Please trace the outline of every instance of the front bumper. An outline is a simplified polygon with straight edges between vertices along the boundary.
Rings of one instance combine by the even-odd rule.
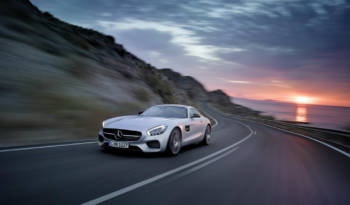
[[[159,152],[163,152],[165,151],[167,146],[168,140],[170,134],[169,131],[167,131],[160,135],[154,136],[148,136],[144,133],[142,133],[142,136],[136,141],[121,141],[121,142],[129,144],[129,148],[120,148],[110,147],[110,141],[116,141],[118,140],[113,140],[108,138],[104,136],[102,129],[100,129],[97,138],[99,146],[104,147],[108,147],[116,149],[125,150],[129,150],[140,151],[150,153]]]

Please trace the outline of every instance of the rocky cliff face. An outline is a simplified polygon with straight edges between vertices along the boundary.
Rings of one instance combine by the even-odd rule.
[[[101,121],[111,116],[136,113],[153,104],[170,103],[178,103],[195,105],[211,96],[198,81],[191,77],[182,75],[169,69],[160,70],[145,62],[126,50],[122,45],[115,43],[114,38],[89,29],[83,28],[66,23],[59,20],[48,13],[40,11],[27,0],[5,0],[0,2],[0,91],[1,95],[0,108],[2,124],[0,128],[2,133],[0,145],[13,145],[17,141],[30,144],[43,141],[43,138],[47,142],[65,139],[69,140],[81,137],[94,137]]]
[[[260,116],[260,112],[248,108],[237,104],[232,103],[230,97],[225,94],[222,90],[214,90],[216,91],[211,91],[207,93],[208,101],[211,104],[219,110],[226,113],[229,113],[242,116],[244,117],[248,116],[252,117],[256,117]]]
[[[164,76],[176,86],[173,86],[182,92],[185,93],[185,96],[189,102],[196,102],[203,101],[207,100],[207,92],[201,83],[200,84],[197,80],[190,76],[182,76],[181,74],[170,69],[161,69],[160,71]]]

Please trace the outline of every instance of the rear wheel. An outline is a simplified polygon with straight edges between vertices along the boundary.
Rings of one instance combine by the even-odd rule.
[[[179,129],[177,128],[175,128],[171,133],[169,137],[167,150],[170,155],[176,155],[180,152],[181,148],[181,134]]]
[[[202,143],[202,144],[207,145],[209,145],[211,142],[211,127],[208,125],[207,125],[204,136]]]

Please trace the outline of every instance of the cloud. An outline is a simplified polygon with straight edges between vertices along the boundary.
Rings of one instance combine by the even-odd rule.
[[[155,51],[149,51],[148,54],[149,56],[157,62],[158,62],[163,66],[170,63],[167,59],[165,59],[161,52]]]
[[[187,5],[187,4],[180,6],[188,12],[206,17],[216,18],[223,19],[231,19],[235,17],[253,17],[260,16],[272,18],[284,17],[288,17],[292,16],[292,11],[296,8],[301,9],[309,8],[317,14],[323,17],[328,13],[327,7],[334,6],[344,6],[345,2],[344,0],[332,0],[328,1],[318,0],[314,0],[309,2],[301,0],[250,0],[234,2],[224,2],[218,1],[212,2],[205,0],[201,0],[194,4]]]
[[[252,82],[251,81],[247,81],[233,80],[229,80],[226,82],[236,84],[252,84]]]
[[[149,54],[151,57],[160,57],[161,55],[161,53],[157,51],[150,51]]]
[[[255,44],[254,46],[253,44],[248,46],[250,48],[252,48],[256,50],[261,50],[272,53],[287,54],[288,54],[292,53],[296,51],[295,49],[281,46],[267,46]]]
[[[216,27],[214,26],[216,25],[211,25],[212,23],[208,21],[206,21],[200,20],[202,21],[194,20],[189,20],[188,23],[183,27],[198,31],[202,31],[207,32],[207,33],[220,31],[220,29]]]
[[[99,15],[103,17],[108,17],[112,16],[112,14],[108,12],[104,12]]]
[[[291,86],[290,86],[284,82],[279,80],[272,80],[268,83],[263,84],[263,85],[276,87],[285,88],[291,88]]]
[[[185,50],[185,54],[189,56],[193,56],[206,60],[216,61],[223,60],[217,55],[221,53],[224,54],[235,52],[241,52],[246,49],[235,47],[224,47],[209,45],[203,43],[203,38],[197,35],[197,33],[192,30],[186,29],[185,26],[168,21],[157,22],[134,19],[129,18],[118,22],[98,20],[97,24],[107,30],[123,31],[134,30],[155,30],[155,31],[169,34],[171,37],[170,43],[175,45],[180,46]]]
[[[217,79],[224,80],[228,83],[235,84],[251,85],[260,86],[278,87],[283,88],[290,88],[290,86],[279,80],[271,80],[267,82],[257,82],[242,80],[226,80],[223,78],[219,78]]]
[[[187,5],[183,5],[182,8],[190,12],[199,14],[213,18],[230,19],[234,16],[245,16],[262,15],[274,18],[278,17],[278,14],[275,12],[265,8],[266,3],[270,2],[258,1],[246,1],[239,3],[219,3],[211,4],[210,7],[201,7],[197,5],[193,5],[191,6]],[[280,7],[279,9],[280,14],[282,12],[285,16],[289,12]],[[203,2],[203,1],[199,4],[208,4],[207,0]]]
[[[159,62],[163,64],[169,64],[169,61],[165,59],[158,59]]]
[[[32,0],[40,9],[48,11],[59,18],[71,23],[90,28],[115,36],[116,42],[122,44],[131,52],[148,62],[158,67],[170,67],[187,75],[192,75],[202,81],[207,87],[237,89],[237,93],[249,91],[256,92],[260,89],[284,90],[288,89],[316,91],[333,94],[337,93],[343,100],[349,91],[350,44],[347,36],[350,36],[349,22],[350,6],[349,0],[240,0],[236,1],[218,0],[203,0],[189,1],[185,0],[115,1],[105,0],[98,4],[89,1],[77,0],[73,2],[69,1],[50,1]],[[226,78],[218,80],[219,75]],[[96,18],[104,21],[96,22]]]

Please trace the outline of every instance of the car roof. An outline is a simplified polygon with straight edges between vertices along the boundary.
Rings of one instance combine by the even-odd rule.
[[[192,106],[179,104],[160,104],[158,105],[153,105],[156,106],[172,106],[181,107],[188,108],[192,108]]]

